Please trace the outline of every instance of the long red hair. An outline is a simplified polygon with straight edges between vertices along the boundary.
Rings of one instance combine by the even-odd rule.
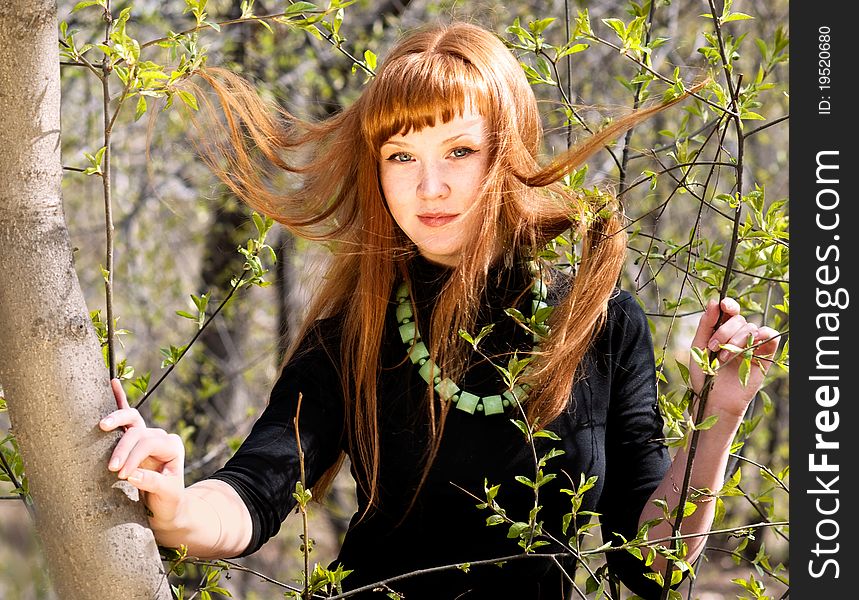
[[[377,381],[385,316],[395,281],[405,273],[405,263],[416,249],[390,216],[378,177],[381,144],[394,134],[446,122],[470,107],[485,117],[490,135],[490,164],[477,210],[481,211],[479,230],[463,252],[437,303],[432,316],[430,352],[447,377],[459,379],[468,347],[456,333],[461,329],[472,331],[488,272],[499,251],[535,259],[546,243],[570,228],[581,240],[581,257],[571,291],[550,316],[551,335],[533,361],[528,381],[532,388],[526,406],[528,417],[545,427],[568,405],[578,366],[603,321],[625,257],[626,238],[617,204],[605,194],[593,199],[564,188],[558,181],[614,138],[671,103],[640,110],[620,119],[544,166],[538,160],[543,131],[534,94],[516,58],[494,34],[475,25],[458,23],[416,31],[396,45],[353,105],[319,123],[304,122],[263,102],[249,82],[223,69],[207,68],[202,76],[216,92],[223,118],[218,129],[207,128],[201,155],[228,187],[254,209],[272,217],[300,237],[327,242],[332,251],[330,264],[286,359],[290,358],[318,318],[343,315],[340,363],[353,462],[371,507],[378,496],[379,446],[377,407]],[[438,448],[449,405],[426,402],[433,431],[424,476]],[[340,466],[339,462],[316,487],[326,487]],[[270,183],[277,172],[288,175],[276,188]]]

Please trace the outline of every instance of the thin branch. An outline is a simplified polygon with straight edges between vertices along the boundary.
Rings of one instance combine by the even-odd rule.
[[[103,168],[102,173],[103,197],[105,215],[106,253],[105,302],[106,306],[108,365],[110,379],[116,378],[115,345],[114,341],[115,329],[113,310],[113,287],[114,229],[112,209],[111,168],[111,150],[112,120],[109,115],[110,91],[110,73],[113,67],[106,52],[102,57],[101,72],[103,120],[104,124],[103,141],[104,153],[102,157]],[[107,0],[104,8],[105,34],[104,44],[108,44],[113,20],[110,0]]]
[[[6,458],[4,453],[0,449],[0,463],[2,463],[2,469],[9,478],[15,489],[21,490],[21,485],[14,473]],[[30,514],[31,518],[35,518],[35,511],[30,498],[22,491],[16,495],[5,497],[3,499],[20,499],[24,504]]]
[[[757,568],[759,568],[772,577],[784,585],[789,585],[788,581],[763,565],[750,559],[742,554],[734,550],[729,550],[724,548],[714,547],[710,547],[710,550],[724,553],[745,561]]]
[[[625,135],[619,177],[619,189],[621,193],[626,187],[627,171],[630,159],[630,145],[633,132],[633,128],[630,128]],[[654,14],[655,12],[656,2],[651,0],[648,15],[645,26],[645,32],[644,47],[648,46],[650,42]],[[640,106],[641,100],[641,95],[644,88],[644,81],[639,81],[636,85],[633,102],[633,110],[637,110]],[[641,74],[641,69],[638,73]]]
[[[298,504],[301,513],[303,530],[302,545],[302,549],[304,561],[304,587],[302,595],[307,600],[311,598],[312,594],[310,588],[310,548],[308,518],[306,504],[304,500],[300,500]],[[305,458],[300,439],[299,419],[303,394],[299,392],[294,420],[295,435],[299,461],[300,481],[302,489],[302,493],[306,493],[306,483]]]
[[[705,257],[701,257],[696,250],[685,250],[697,258],[713,265],[720,267],[724,270],[733,273],[746,276],[763,281],[769,281],[775,283],[788,283],[788,280],[774,278],[752,273],[734,268],[729,269],[726,265]],[[662,266],[670,264],[680,271],[687,272],[672,261],[672,258],[681,251],[687,248],[688,243],[686,243],[676,249],[662,261]],[[661,243],[667,243],[660,238],[639,232],[640,237],[650,238]],[[646,252],[637,248],[630,247],[631,250],[638,252],[641,256],[650,257]],[[654,275],[645,285],[652,280],[658,275],[662,267],[654,274]],[[703,281],[703,279],[695,277],[698,279]],[[687,273],[691,276],[693,274]]]
[[[737,92],[742,80],[742,73],[739,77],[735,90],[732,75],[724,46],[714,0],[708,0],[716,34],[732,106],[731,114],[737,136],[736,185],[737,193],[742,194],[743,186],[743,159],[744,143],[741,120],[738,113],[738,101]],[[701,430],[696,428],[692,434],[688,450],[683,485],[680,492],[677,515],[673,525],[673,532],[679,535],[684,513],[682,509],[685,505],[691,480],[691,475]],[[727,269],[720,294],[720,300],[725,297],[731,280],[730,275],[738,245],[738,234],[740,219],[742,212],[742,203],[737,204],[730,248],[727,260]],[[712,374],[707,374],[701,392],[698,396],[698,408],[695,422],[700,423],[703,418],[709,395],[715,380]],[[673,561],[667,561],[663,576],[664,580],[661,596],[661,600],[667,600],[670,590]],[[713,359],[714,352],[708,351],[708,362]],[[721,324],[723,315],[721,311],[716,327]]]
[[[244,281],[243,277],[238,277],[227,295],[217,308],[198,330],[180,354],[174,363],[166,370],[152,387],[148,389],[144,396],[135,404],[134,408],[138,408],[145,402],[172,371],[178,363],[185,355],[190,348],[234,294]]]
[[[658,147],[654,149],[650,149],[646,152],[642,152],[634,154],[629,157],[629,161],[651,156],[660,153],[676,148],[677,144],[685,142],[691,139],[713,127],[718,125],[722,117],[717,117],[702,125],[700,128],[684,137],[677,139],[671,143]]]
[[[289,584],[284,583],[262,573],[229,559],[222,559],[215,561],[199,559],[185,561],[191,564],[206,566],[219,567],[223,568],[224,564],[228,565],[229,569],[247,573],[255,576],[267,582],[288,590],[296,592],[301,590]]]
[[[761,517],[768,521],[770,520],[766,513],[761,507],[759,503],[755,500],[738,484],[737,489],[742,492],[744,497],[759,515]],[[783,532],[776,528],[775,531],[777,535],[789,543],[789,537],[783,533]]]
[[[743,461],[751,464],[768,473],[786,493],[790,494],[789,488],[787,486],[769,467],[760,464],[740,454],[731,453],[730,456],[737,460]]]
[[[369,68],[364,61],[359,60],[337,42],[333,38],[331,34],[320,29],[317,25],[313,24],[314,29],[327,41],[346,57],[355,65],[371,76],[375,76],[375,71]],[[255,16],[248,18],[240,18],[227,20],[215,23],[220,27],[242,23],[251,23],[259,21],[264,21],[275,20],[298,15],[282,12],[261,16]],[[181,31],[173,36],[157,38],[141,44],[141,50],[146,48],[177,37],[194,33],[211,27],[210,25],[204,24]],[[298,13],[302,18],[306,18],[303,13]],[[291,4],[295,4],[294,0],[289,0]]]
[[[789,115],[785,115],[770,122],[760,126],[745,133],[743,137],[747,138],[759,132],[784,121],[789,119]]]
[[[647,65],[628,51],[607,40],[592,35],[586,37],[611,48],[632,61],[653,75],[659,80],[672,85],[677,82],[660,73]],[[703,97],[698,92],[689,94],[715,109],[733,116],[738,116],[733,112]]]
[[[538,56],[542,55],[552,67],[558,84],[557,86],[560,92],[564,106],[569,109],[571,113],[585,130],[593,135],[593,131],[576,111],[572,103],[561,85],[561,81],[556,62],[543,50],[541,49],[536,53]],[[608,152],[616,166],[620,169],[622,164],[612,149],[608,144],[602,147]],[[568,124],[568,149],[570,146],[570,140],[571,130]]]

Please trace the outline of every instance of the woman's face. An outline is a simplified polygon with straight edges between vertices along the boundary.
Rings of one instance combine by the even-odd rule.
[[[484,118],[480,115],[468,111],[444,124],[438,121],[434,126],[393,136],[382,145],[380,170],[381,186],[390,211],[397,224],[415,244],[422,255],[433,262],[453,266],[459,262],[463,245],[469,241],[478,227],[480,211],[471,209],[476,205],[487,170],[489,150]]]

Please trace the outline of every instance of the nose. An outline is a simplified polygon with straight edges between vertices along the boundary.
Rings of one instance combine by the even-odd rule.
[[[429,164],[422,167],[417,188],[417,195],[423,199],[433,199],[444,198],[450,193],[450,189],[447,183],[442,171],[434,165]]]

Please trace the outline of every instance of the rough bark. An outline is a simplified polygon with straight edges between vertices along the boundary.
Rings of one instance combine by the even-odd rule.
[[[35,508],[36,524],[56,592],[62,599],[169,599],[170,593],[153,535],[147,527],[143,504],[132,500],[105,467],[118,435],[102,433],[96,425],[100,417],[115,408],[100,350],[77,279],[61,201],[60,122],[60,84],[56,3],[50,0],[8,0],[0,5],[0,178],[0,339],[3,345],[0,376],[14,432],[19,443]]]

